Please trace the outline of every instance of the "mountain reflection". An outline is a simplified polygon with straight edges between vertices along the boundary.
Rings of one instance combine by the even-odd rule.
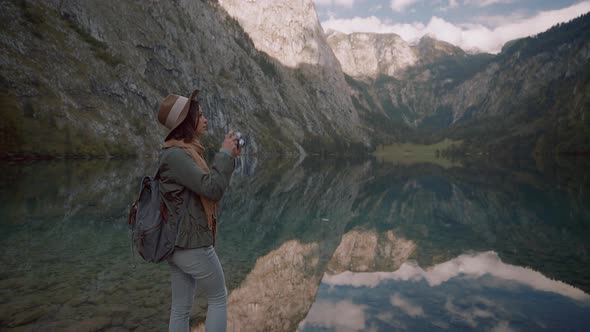
[[[387,280],[406,281],[419,281],[424,280],[430,286],[438,286],[454,278],[461,276],[477,278],[487,275],[500,279],[517,282],[539,291],[551,292],[580,301],[590,300],[590,296],[579,289],[566,284],[560,281],[552,280],[533,270],[503,263],[495,252],[487,252],[476,254],[466,254],[424,270],[414,263],[404,263],[399,270],[392,272],[364,273],[345,272],[334,275],[325,275],[322,282],[328,285],[333,286],[376,287],[379,283]]]
[[[415,251],[415,244],[411,241],[401,238],[396,237],[392,231],[388,231],[380,234],[374,231],[362,231],[354,230],[343,235],[341,242],[335,251],[327,267],[328,272],[334,274],[344,271],[370,271],[383,270],[387,271],[397,269]]]
[[[318,245],[314,243],[303,244],[293,239],[284,243],[281,247],[262,257],[258,258],[254,267],[239,287],[231,292],[228,299],[228,331],[291,331],[295,329],[300,318],[308,312],[315,298],[321,276],[318,266],[319,256]],[[193,330],[196,331],[204,331],[204,323]]]
[[[537,271],[503,263],[494,251],[475,254],[465,254],[424,270],[414,263],[404,263],[399,270],[392,272],[344,272],[337,274],[325,274],[316,300],[307,316],[299,325],[299,330],[306,331],[330,329],[352,331],[375,330],[403,330],[476,329],[500,329],[511,331],[511,325],[518,325],[517,330],[535,330],[543,328],[551,330],[582,330],[590,321],[587,316],[590,306],[590,296],[579,289],[558,281],[549,279]]]
[[[332,272],[345,268],[365,270],[400,265],[415,249],[413,242],[398,238],[390,231],[380,236],[374,232],[365,232],[353,231],[344,235],[340,244],[334,252],[327,267],[320,267],[319,247],[317,243],[302,244],[298,241],[290,240],[266,255],[258,258],[253,268],[239,287],[231,292],[228,301],[228,329],[248,331],[291,331],[296,329],[300,319],[305,316],[314,302],[324,269]],[[332,309],[335,314],[348,308],[337,306]],[[204,323],[193,330],[204,331]]]
[[[230,330],[256,331],[331,330],[382,330],[479,329],[532,330],[543,327],[578,330],[578,325],[588,324],[588,292],[590,288],[590,203],[584,169],[568,164],[519,165],[515,168],[488,164],[446,168],[430,164],[388,164],[369,159],[324,159],[309,157],[302,161],[241,159],[222,203],[216,250],[224,267],[229,295],[228,318]],[[0,329],[58,330],[84,328],[131,330],[166,330],[170,302],[167,266],[140,263],[136,272],[130,269],[125,212],[135,196],[140,175],[153,173],[153,162],[99,161],[91,162],[44,163],[21,166],[2,165],[0,242],[6,254],[1,257],[0,294],[4,300],[0,305]],[[201,330],[207,305],[202,293],[198,293],[193,313],[194,329]],[[543,320],[544,315],[559,321],[571,313],[570,325],[553,325]]]
[[[480,165],[457,169],[445,170],[439,167],[427,165],[408,167],[390,167],[386,164],[374,168],[375,179],[364,184],[352,208],[356,216],[350,226],[372,227],[384,231],[393,228],[397,234],[416,243],[415,259],[423,266],[429,266],[445,261],[469,251],[496,251],[505,262],[522,266],[529,266],[549,276],[578,286],[586,291],[590,290],[590,248],[587,240],[590,236],[590,197],[587,189],[590,185],[583,182],[564,187],[562,180],[578,175],[580,179],[586,178],[581,168],[568,168],[563,172],[552,176],[536,171],[524,171],[522,167],[515,169],[497,167],[492,165]],[[576,274],[569,267],[576,266]]]

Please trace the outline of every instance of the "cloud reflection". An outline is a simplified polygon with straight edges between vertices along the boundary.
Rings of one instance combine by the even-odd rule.
[[[492,332],[515,332],[515,330],[510,327],[508,322],[502,321],[503,322],[499,322],[491,331]]]
[[[391,298],[391,304],[394,306],[399,308],[408,315],[413,317],[424,316],[424,311],[421,306],[413,304],[413,303],[396,292]]]
[[[431,286],[437,286],[448,281],[453,278],[463,275],[477,278],[486,275],[491,275],[497,278],[518,282],[537,290],[556,293],[579,301],[590,300],[590,296],[581,290],[560,281],[550,279],[538,272],[531,269],[503,263],[494,251],[475,254],[465,254],[425,270],[413,263],[405,263],[395,272],[356,273],[347,271],[336,275],[325,275],[322,282],[332,286],[375,287],[382,282],[387,280],[406,281],[417,281],[424,280]]]
[[[482,303],[476,298],[471,298],[463,300],[460,306],[454,304],[452,298],[447,298],[444,307],[448,312],[453,319],[459,320],[466,323],[472,328],[476,328],[478,325],[477,320],[480,318],[496,318],[493,312],[486,310],[482,309],[482,307],[487,307],[492,308],[496,306],[493,302]]]
[[[332,329],[336,331],[361,331],[365,330],[365,312],[366,306],[352,303],[351,301],[344,300],[333,303],[333,302],[320,300],[314,303],[305,320],[302,321],[299,326],[299,330],[303,329],[307,326],[322,327],[320,328]]]

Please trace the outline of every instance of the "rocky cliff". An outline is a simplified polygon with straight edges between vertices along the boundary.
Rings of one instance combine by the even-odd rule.
[[[340,64],[328,42],[321,26],[312,0],[254,0],[250,1],[234,0],[220,0],[219,3],[233,18],[234,16],[252,40],[257,49],[265,53],[285,66],[294,69],[299,79],[308,90],[312,105],[322,113],[331,127],[348,136],[358,137],[359,123],[358,114],[351,101],[349,91]]]
[[[326,142],[345,136],[352,142],[367,144],[366,135],[355,127],[355,114],[346,87],[334,72],[338,68],[319,52],[317,61],[291,68],[258,49],[240,25],[215,1],[136,2],[132,1],[21,1],[2,3],[0,38],[2,49],[0,65],[2,93],[1,104],[8,114],[2,125],[1,149],[3,156],[36,154],[42,156],[105,156],[153,153],[158,147],[164,135],[155,118],[159,102],[167,93],[188,94],[194,88],[200,88],[203,105],[210,124],[210,145],[217,145],[224,132],[231,128],[238,129],[249,135],[249,152],[304,153],[301,146],[306,136],[327,137]]]
[[[326,66],[335,71],[341,67],[328,44],[316,13],[314,4],[312,0],[298,0],[294,1],[278,0],[254,0],[250,1],[232,0],[219,0],[219,4],[233,17],[235,17],[250,37],[257,48],[289,67],[294,68],[302,64]]]
[[[392,33],[383,34],[375,33],[358,33],[346,34],[329,29],[326,34],[328,42],[342,65],[342,69],[348,75],[359,80],[376,79],[381,76],[394,77],[401,80],[407,78],[405,74],[407,70],[413,67],[428,65],[442,58],[451,56],[456,57],[465,57],[466,53],[459,48],[448,43],[437,40],[427,35],[421,38],[417,44],[411,44],[403,40],[399,35]]]
[[[349,75],[356,78],[375,78],[380,75],[385,75],[393,77],[400,77],[402,71],[407,68],[414,65],[418,62],[418,56],[416,50],[414,49],[398,35],[392,34],[356,33],[346,34],[332,30],[327,30],[327,36],[328,42],[333,49],[342,66],[344,72]]]

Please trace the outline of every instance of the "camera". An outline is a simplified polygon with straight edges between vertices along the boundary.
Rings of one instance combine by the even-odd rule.
[[[240,150],[244,145],[245,147],[246,141],[244,137],[241,132],[236,132],[235,135],[237,139],[237,146]]]

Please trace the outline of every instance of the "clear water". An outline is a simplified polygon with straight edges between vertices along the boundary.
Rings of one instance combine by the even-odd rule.
[[[484,163],[451,168],[430,164],[393,164],[371,160],[307,159],[303,162],[242,160],[222,204],[217,251],[225,271],[229,293],[229,330],[256,331],[390,331],[395,330],[588,331],[590,321],[590,178],[583,169],[586,160],[546,164],[512,163],[510,167]],[[170,300],[167,265],[142,263],[132,270],[126,220],[127,209],[136,194],[140,176],[154,171],[151,162],[125,161],[84,161],[0,165],[0,242],[2,249],[0,279],[0,330],[15,331],[166,331]],[[192,316],[195,329],[202,331],[206,302],[199,292]]]

